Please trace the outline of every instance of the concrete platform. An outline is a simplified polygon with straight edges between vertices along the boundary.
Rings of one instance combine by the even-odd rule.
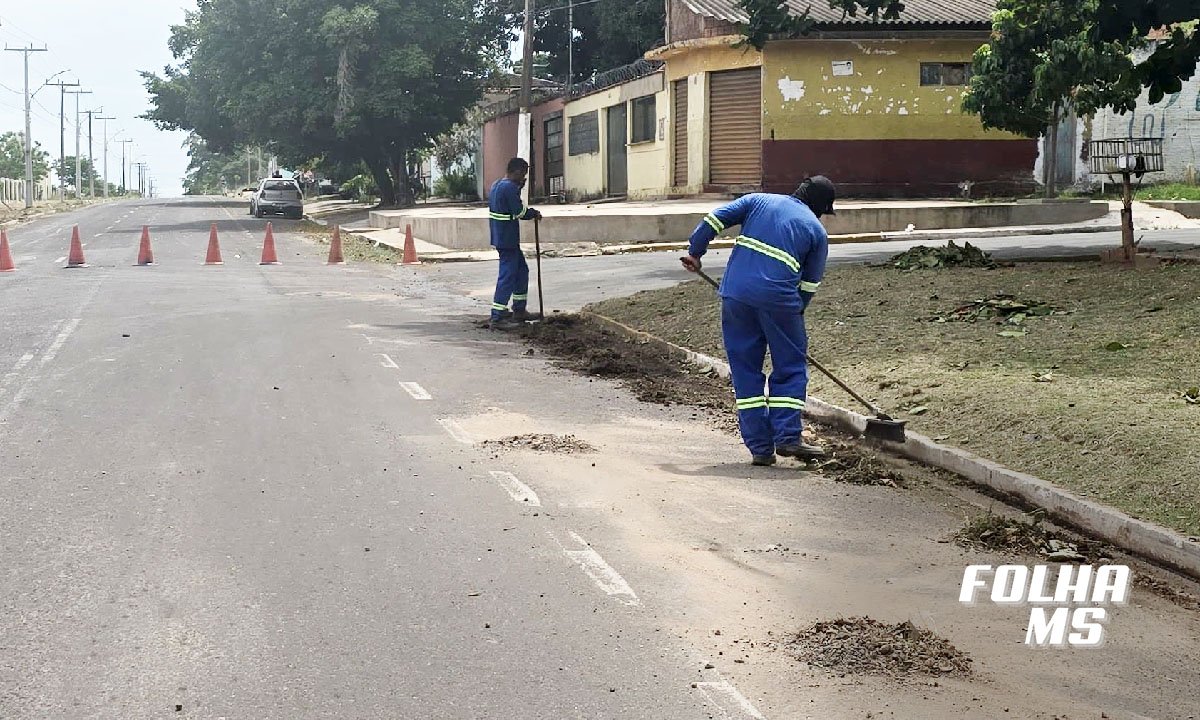
[[[911,225],[919,231],[965,228],[989,228],[1071,224],[1100,219],[1110,212],[1106,202],[1048,202],[980,203],[945,201],[838,202],[838,216],[823,219],[830,235],[871,235],[904,231]],[[579,243],[619,245],[680,242],[686,240],[705,214],[720,205],[720,201],[707,200],[535,206],[545,215],[541,223],[541,241],[548,245]],[[403,228],[410,223],[416,237],[443,247],[458,250],[488,249],[488,209],[456,207],[422,208],[370,212],[370,226],[379,229]]]

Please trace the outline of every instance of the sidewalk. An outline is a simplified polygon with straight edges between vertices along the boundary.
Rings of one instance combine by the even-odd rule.
[[[896,232],[844,234],[830,234],[830,244],[847,244],[901,241],[943,244],[949,240],[960,242],[978,239],[1025,236],[1042,236],[1120,231],[1120,202],[1108,202],[1109,212],[1101,217],[1077,223],[1065,224],[922,230],[918,228]],[[593,242],[551,243],[543,242],[543,257],[582,257],[647,252],[676,252],[687,248],[687,242],[603,244]],[[1200,229],[1200,220],[1190,219],[1176,212],[1136,201],[1134,205],[1135,231]],[[497,258],[493,250],[460,250],[414,238],[418,255],[426,262],[470,262],[493,261]],[[343,230],[375,243],[402,250],[404,243],[404,229],[369,229],[357,223],[353,226],[342,226]],[[727,249],[733,246],[732,238],[718,237],[709,246],[714,249]],[[527,236],[524,245],[526,254],[532,257],[534,250]]]

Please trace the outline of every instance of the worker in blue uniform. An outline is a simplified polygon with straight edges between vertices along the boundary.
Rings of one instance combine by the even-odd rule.
[[[835,185],[822,175],[806,179],[791,196],[761,193],[748,194],[706,216],[691,236],[688,256],[680,259],[689,271],[701,270],[701,260],[713,238],[728,228],[741,226],[721,283],[723,340],[731,370],[742,436],[756,466],[774,465],[777,455],[809,459],[824,456],[824,449],[803,442],[801,434],[807,387],[807,337],[803,314],[822,281],[828,256],[828,235],[818,218],[834,213]],[[770,350],[773,368],[767,385],[763,370],[766,350]]]
[[[538,220],[542,216],[537,210],[525,207],[522,197],[522,189],[526,183],[529,167],[528,162],[521,158],[513,158],[508,164],[505,177],[494,183],[489,194],[490,228],[491,244],[499,254],[499,274],[492,306],[490,326],[495,329],[511,329],[534,317],[527,311],[529,273],[528,266],[520,247],[520,220]],[[512,311],[507,308],[511,299]]]

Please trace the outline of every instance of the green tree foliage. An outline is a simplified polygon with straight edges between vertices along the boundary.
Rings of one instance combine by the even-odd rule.
[[[58,176],[64,179],[68,188],[76,188],[85,194],[90,188],[89,183],[94,182],[97,194],[101,194],[103,190],[103,181],[97,173],[88,158],[84,157],[80,159],[80,164],[82,185],[76,184],[76,156],[66,156],[63,160],[55,164],[55,170]]]
[[[574,8],[574,82],[582,81],[600,72],[628,64],[642,57],[644,53],[663,41],[665,33],[665,2],[661,0],[599,0]],[[534,51],[547,53],[549,57],[548,75],[561,82],[566,79],[570,62],[568,55],[568,0],[539,0],[535,6]],[[524,0],[510,0],[510,11],[517,16],[523,14]]]
[[[739,0],[739,6],[749,15],[749,20],[742,28],[745,43],[761,51],[768,40],[800,37],[809,33],[814,24],[806,11],[800,14],[792,14],[783,0]],[[849,17],[856,17],[861,14],[877,18],[894,19],[899,18],[905,6],[901,0],[828,0],[830,8],[843,10]]]
[[[189,158],[189,163],[183,183],[185,195],[212,195],[221,194],[247,186],[254,179],[247,176],[246,153],[241,150],[220,153],[212,151],[202,139],[192,133],[185,143]]]
[[[478,100],[488,75],[499,63],[511,38],[511,19],[501,11],[507,0],[283,0],[253,3],[245,0],[201,0],[182,25],[173,28],[169,47],[178,62],[159,73],[142,73],[153,104],[146,116],[161,128],[191,130],[204,140],[209,152],[227,153],[248,144],[264,145],[286,165],[299,166],[318,156],[333,167],[365,162],[380,189],[383,205],[410,204],[413,197],[412,179],[418,152],[462,118],[464,110]]]
[[[0,135],[0,178],[17,179],[25,179],[24,139],[22,134],[15,132],[7,132]],[[35,142],[32,150],[33,162],[33,172],[35,183],[45,178],[49,170],[49,154],[43,150],[39,144]]]
[[[1122,113],[1133,109],[1144,88],[1148,90],[1151,104],[1182,89],[1182,81],[1195,73],[1200,42],[1193,31],[1193,20],[1200,15],[1200,3],[1188,0],[1001,0],[994,18],[991,40],[975,54],[974,75],[963,108],[980,116],[984,125],[1036,137],[1052,124],[1057,107],[1068,104],[1083,116],[1110,105]],[[1151,31],[1163,31],[1162,39],[1148,41]]]

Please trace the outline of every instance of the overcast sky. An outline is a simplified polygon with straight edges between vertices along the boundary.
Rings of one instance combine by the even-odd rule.
[[[44,0],[29,2],[8,1],[0,4],[0,40],[8,47],[48,47],[48,52],[30,53],[30,82],[31,92],[61,71],[54,81],[81,82],[80,90],[91,90],[93,94],[79,96],[81,110],[104,110],[103,115],[117,118],[108,122],[109,147],[108,174],[110,181],[119,184],[121,147],[116,138],[132,139],[134,160],[148,163],[160,197],[180,195],[188,158],[181,145],[187,134],[158,131],[151,123],[136,118],[150,106],[138,71],[159,71],[173,60],[167,45],[171,25],[183,22],[185,11],[195,7],[193,0]],[[0,131],[24,131],[23,68],[21,53],[4,51],[0,61]],[[59,87],[43,87],[34,98],[32,136],[56,160],[59,153]],[[74,96],[67,95],[66,154],[75,155]],[[97,171],[103,173],[102,122],[93,122],[93,144]],[[82,156],[87,157],[87,115],[83,115],[81,124],[83,129]]]

